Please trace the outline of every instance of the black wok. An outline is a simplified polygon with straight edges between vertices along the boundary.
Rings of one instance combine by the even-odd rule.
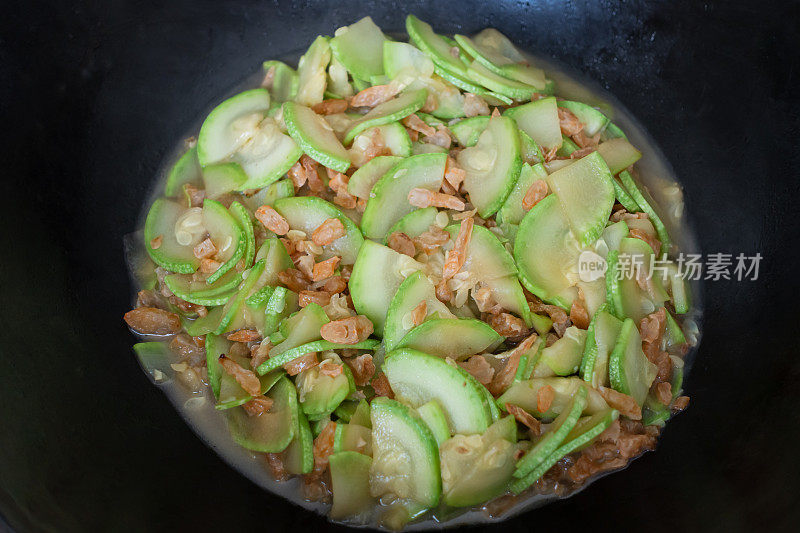
[[[689,410],[669,423],[657,450],[634,462],[627,470],[604,478],[574,497],[521,515],[493,528],[574,530],[693,531],[794,530],[798,521],[800,418],[797,282],[798,218],[798,14],[798,2],[623,2],[595,1],[281,2],[256,1],[178,2],[5,2],[0,27],[0,112],[3,186],[0,279],[0,525],[20,531],[199,531],[339,529],[324,520],[254,486],[203,444],[141,372],[129,349],[133,340],[122,321],[131,290],[124,261],[122,236],[134,229],[155,172],[178,137],[206,110],[266,59],[298,50],[313,38],[369,14],[387,31],[401,31],[404,15],[413,12],[447,34],[495,26],[524,48],[563,64],[609,90],[636,116],[664,151],[686,191],[687,207],[703,252],[763,254],[759,280],[705,282],[705,334],[685,390],[693,398]]]

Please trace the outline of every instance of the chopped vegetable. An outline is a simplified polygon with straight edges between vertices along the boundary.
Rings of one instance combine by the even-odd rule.
[[[144,340],[133,348],[154,383],[175,380],[210,403],[227,421],[232,439],[246,450],[267,454],[263,464],[279,480],[302,475],[303,498],[331,502],[329,517],[352,524],[399,529],[427,513],[481,505],[495,497],[510,498],[536,484],[536,492],[576,489],[597,473],[621,467],[638,454],[654,447],[660,426],[689,403],[681,390],[691,330],[692,295],[671,253],[677,252],[658,207],[637,180],[635,166],[642,153],[603,112],[587,103],[556,97],[554,83],[501,33],[489,28],[473,36],[439,34],[412,14],[406,20],[409,43],[390,39],[369,16],[314,40],[297,65],[266,60],[261,85],[224,100],[207,115],[194,142],[185,142],[145,220],[142,246],[151,260],[149,282],[123,320]]]

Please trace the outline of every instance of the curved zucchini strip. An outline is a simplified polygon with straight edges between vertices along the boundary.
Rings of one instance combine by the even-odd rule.
[[[421,154],[406,158],[401,161],[384,175],[372,188],[361,222],[361,227],[365,236],[372,239],[381,240],[386,236],[390,228],[404,216],[417,209],[406,200],[412,188],[421,188],[437,191],[440,187],[445,172],[446,154],[435,154]]]
[[[341,257],[342,264],[346,265],[353,264],[363,241],[362,234],[358,228],[338,207],[320,198],[309,196],[284,198],[276,201],[273,206],[275,210],[287,219],[291,228],[305,232],[309,240],[314,231],[328,219],[338,219],[343,225],[346,231],[345,235],[324,246],[322,259],[326,259],[335,255]]]
[[[375,76],[384,75],[383,60],[384,43],[388,42],[382,31],[368,15],[352,25],[337,30],[336,35],[330,42],[330,48],[335,58],[356,78],[368,80]]]
[[[197,156],[197,149],[195,145],[182,154],[170,170],[167,177],[164,194],[168,197],[175,197],[180,196],[183,192],[183,185],[188,184],[198,186],[202,186],[202,179],[201,168]]]
[[[351,166],[349,155],[325,120],[308,107],[292,102],[288,102],[283,105],[283,116],[289,134],[307,155],[324,166],[344,173]]]
[[[192,236],[187,233],[188,237],[186,244],[179,243],[176,234],[180,229],[176,227],[180,218],[186,212],[186,208],[171,200],[164,198],[159,198],[154,202],[147,215],[144,230],[145,247],[152,260],[161,267],[173,272],[189,274],[195,272],[199,266],[199,259],[194,255],[193,246],[197,243],[192,240]],[[202,219],[200,215],[198,219],[198,224],[202,224]]]
[[[423,89],[420,90],[404,92],[391,100],[382,103],[376,106],[361,118],[355,121],[347,131],[344,136],[344,144],[349,145],[357,135],[370,128],[393,122],[398,121],[414,113],[424,106],[427,96],[427,91]]]
[[[295,388],[291,381],[285,377],[281,377],[266,396],[274,401],[270,410],[258,416],[250,416],[240,406],[227,410],[228,425],[234,440],[243,447],[253,451],[267,453],[277,453],[283,451],[289,444],[294,436],[297,425],[298,407]]]

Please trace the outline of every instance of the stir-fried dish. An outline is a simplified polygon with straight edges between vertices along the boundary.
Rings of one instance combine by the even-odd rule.
[[[259,456],[278,481],[300,475],[302,498],[331,502],[331,519],[399,528],[439,508],[481,508],[495,516],[527,494],[568,493],[599,473],[620,468],[654,445],[666,419],[689,404],[682,392],[684,358],[690,345],[680,324],[690,309],[688,289],[673,260],[677,250],[632,167],[642,155],[606,115],[588,104],[555,97],[556,86],[499,32],[489,28],[472,37],[439,35],[426,23],[410,15],[406,21],[409,43],[388,38],[368,17],[314,40],[295,68],[279,61],[265,61],[263,84],[225,100],[212,110],[168,174],[165,187],[147,213],[143,243],[151,261],[134,309],[124,316],[131,329],[146,338],[134,348],[143,362],[166,361],[156,380],[170,373],[192,391],[209,390],[234,442]]]

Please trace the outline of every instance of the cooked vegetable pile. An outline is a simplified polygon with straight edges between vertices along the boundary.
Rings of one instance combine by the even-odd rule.
[[[368,17],[313,42],[295,69],[279,61],[266,61],[263,84],[218,104],[168,175],[164,194],[149,208],[143,242],[153,264],[135,307],[124,318],[135,333],[161,337],[134,346],[157,380],[174,376],[193,391],[210,390],[235,442],[261,455],[278,480],[302,475],[305,498],[332,501],[331,518],[399,527],[433,509],[480,506],[494,515],[516,502],[515,495],[570,490],[598,472],[616,469],[655,444],[661,425],[689,402],[681,393],[683,358],[689,346],[676,317],[689,312],[688,290],[669,256],[674,250],[664,225],[634,178],[632,166],[642,155],[604,114],[589,105],[554,97],[554,84],[496,30],[487,29],[472,37],[439,35],[426,23],[410,15],[406,22],[410,43],[391,40]],[[588,256],[608,268],[586,277],[580,263]]]

